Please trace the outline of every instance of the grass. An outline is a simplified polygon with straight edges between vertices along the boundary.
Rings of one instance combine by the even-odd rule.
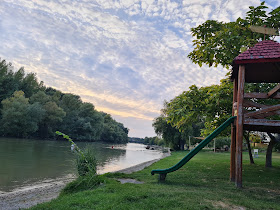
[[[280,209],[280,153],[273,153],[273,168],[267,170],[264,166],[265,162],[265,153],[259,154],[259,158],[255,159],[255,165],[249,165],[248,153],[243,153],[243,189],[237,189],[233,183],[229,181],[229,167],[230,153],[216,153],[204,151],[199,153],[188,163],[176,172],[168,174],[165,183],[158,182],[158,175],[151,176],[149,172],[153,169],[170,167],[176,163],[188,153],[186,152],[174,152],[171,156],[164,159],[141,171],[128,175],[117,173],[109,173],[101,176],[104,182],[96,188],[92,190],[84,190],[79,192],[61,195],[56,199],[49,202],[35,206],[31,209]],[[144,182],[144,184],[121,184],[113,178],[132,178]]]

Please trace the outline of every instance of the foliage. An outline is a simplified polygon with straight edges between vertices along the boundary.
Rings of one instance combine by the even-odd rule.
[[[193,62],[199,65],[206,64],[210,66],[214,65],[216,68],[219,64],[225,67],[229,68],[234,58],[242,52],[264,38],[263,34],[254,33],[248,28],[251,26],[265,26],[280,30],[280,6],[267,14],[267,7],[263,1],[258,7],[251,6],[244,19],[240,18],[233,22],[226,23],[213,20],[208,20],[204,23],[196,27],[191,29],[192,34],[195,38],[193,42],[194,49],[188,56]],[[266,35],[264,39],[272,39],[272,36]]]
[[[275,146],[275,150],[278,152],[280,152],[280,143],[277,143]]]
[[[59,130],[70,135],[77,140],[96,141],[107,141],[119,143],[126,143],[128,140],[128,130],[123,124],[116,121],[108,114],[95,110],[94,104],[82,102],[80,96],[68,93],[63,93],[53,88],[44,86],[42,82],[38,82],[36,74],[32,73],[25,74],[24,67],[14,72],[12,64],[0,59],[0,127],[0,136],[23,137],[44,138],[55,138],[54,130]]]
[[[229,149],[231,142],[231,138],[229,137],[218,137],[216,138],[215,139],[215,147],[218,148],[224,148],[224,146],[227,146]]]
[[[259,135],[256,133],[250,133],[249,140],[252,142],[256,143],[260,143],[261,142],[261,138],[260,135]]]
[[[123,124],[116,122],[111,116],[111,115],[104,113],[102,113],[102,114],[104,118],[104,127],[103,131],[101,135],[101,140],[104,141],[120,143],[124,143],[128,142],[128,138],[127,135],[129,131],[128,129],[123,126]]]
[[[155,137],[145,137],[143,143],[149,145],[153,145],[164,146],[165,144],[165,143],[163,139],[157,136],[153,136]]]
[[[188,91],[185,91],[181,94],[173,99],[166,105],[165,112],[167,116],[166,118],[171,125],[179,129],[183,132],[186,132],[190,130],[190,126],[196,125],[200,128],[202,136],[206,136],[213,132],[218,126],[231,116],[232,102],[232,84],[227,80],[221,80],[220,85],[215,85],[204,87],[199,88],[194,85],[190,87]],[[195,134],[189,135],[190,136],[200,136],[200,132],[197,130]],[[227,130],[223,132],[224,135],[228,135],[230,131],[228,128]],[[205,122],[205,128],[202,127]]]
[[[153,126],[157,135],[162,136],[163,139],[165,143],[165,145],[169,146],[171,149],[178,150],[183,149],[183,146],[185,142],[185,139],[182,133],[177,129],[168,124],[164,116],[162,115],[154,119]]]
[[[90,173],[90,174],[94,175],[96,174],[96,170],[97,162],[95,157],[93,148],[89,146],[87,146],[83,151],[83,155],[77,155],[76,160],[76,162],[78,173],[81,176],[85,176]]]
[[[1,123],[2,133],[5,135],[10,136],[23,137],[27,137],[38,129],[38,123],[41,121],[45,114],[45,112],[42,108],[38,103],[29,104],[27,97],[26,99],[23,91],[15,91],[12,97],[5,99],[1,102],[3,107],[1,111],[2,115]]]
[[[76,153],[76,161],[77,169],[79,176],[84,176],[89,175],[93,176],[96,175],[96,166],[97,164],[93,148],[92,148],[88,146],[83,150],[81,150],[69,136],[65,134],[58,131],[56,131],[56,134],[59,135],[63,136],[63,138],[67,139],[71,144],[72,146],[73,144],[75,155]]]

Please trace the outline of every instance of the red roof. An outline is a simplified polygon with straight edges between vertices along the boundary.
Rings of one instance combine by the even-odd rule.
[[[274,62],[274,59],[280,60],[280,43],[277,42],[272,40],[265,40],[258,43],[253,47],[237,56],[234,60],[233,62],[234,64],[249,63],[269,62]]]

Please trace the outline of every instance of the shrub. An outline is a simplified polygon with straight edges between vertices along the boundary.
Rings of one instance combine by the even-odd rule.
[[[231,142],[231,138],[227,137],[219,137],[215,138],[215,147],[218,148],[224,148],[224,146],[230,147]],[[213,140],[212,143],[214,143]]]
[[[278,152],[280,152],[280,143],[277,143],[275,146],[275,150]]]
[[[83,151],[82,149],[82,153],[76,153],[76,163],[79,176],[84,176],[88,174],[89,173],[93,175],[97,174],[96,173],[96,169],[97,163],[94,153],[94,149],[92,147],[88,146],[86,146],[86,147]]]
[[[76,162],[78,173],[80,176],[84,176],[89,174],[94,175],[96,175],[96,167],[97,163],[94,155],[94,151],[92,147],[87,146],[84,150],[81,150],[69,136],[65,134],[58,131],[56,131],[56,134],[59,135],[63,136],[63,138],[67,139],[71,144],[71,149],[75,152],[76,156]]]

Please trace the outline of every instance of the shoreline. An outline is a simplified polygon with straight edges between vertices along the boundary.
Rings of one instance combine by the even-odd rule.
[[[73,177],[69,177],[52,180],[47,180],[35,185],[24,187],[11,192],[0,192],[0,209],[11,210],[29,208],[40,203],[47,202],[58,197],[60,192],[67,184],[75,179],[74,175]],[[170,152],[166,152],[168,153],[163,153],[162,157],[132,166],[121,170],[110,172],[108,173],[118,173],[116,172],[128,174],[139,171],[164,158],[170,156]]]

